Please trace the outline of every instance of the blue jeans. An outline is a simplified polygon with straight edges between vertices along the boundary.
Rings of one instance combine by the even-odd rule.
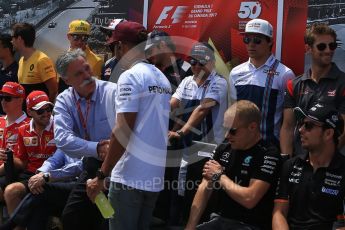
[[[149,227],[156,201],[159,193],[157,192],[152,192],[135,189],[133,188],[119,183],[111,182],[109,191],[108,196],[111,204],[115,211],[114,217],[110,219],[110,224],[109,226],[110,230],[138,230],[140,229],[145,230],[149,230]]]

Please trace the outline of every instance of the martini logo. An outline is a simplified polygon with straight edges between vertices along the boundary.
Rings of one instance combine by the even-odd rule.
[[[188,7],[186,6],[177,6],[175,10],[173,10],[174,8],[174,6],[165,6],[162,11],[155,24],[158,25],[160,25],[164,19],[165,20],[169,18],[172,19],[172,24],[178,23],[181,22],[182,18]]]

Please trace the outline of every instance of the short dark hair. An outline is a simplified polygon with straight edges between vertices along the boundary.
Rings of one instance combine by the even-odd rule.
[[[7,48],[11,51],[12,55],[13,55],[15,51],[14,52],[12,41],[11,43],[12,37],[10,34],[0,34],[0,40],[2,44],[3,48]]]
[[[305,33],[304,40],[305,44],[311,46],[313,45],[315,41],[315,37],[321,35],[329,35],[333,37],[334,39],[334,41],[336,41],[337,35],[335,31],[330,27],[326,24],[322,23],[317,23],[319,24],[313,24],[308,28],[307,29]]]
[[[15,23],[12,28],[14,38],[20,36],[24,41],[25,46],[28,47],[33,47],[35,41],[36,35],[35,27],[31,24],[27,23]]]

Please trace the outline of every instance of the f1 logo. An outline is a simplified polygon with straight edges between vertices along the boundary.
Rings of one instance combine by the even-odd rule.
[[[177,6],[171,18],[172,19],[173,19],[172,23],[175,24],[180,22],[184,14],[188,7],[186,6]],[[169,12],[175,7],[173,6],[165,6],[162,11],[155,24],[161,24],[162,21],[168,18],[169,14]]]
[[[238,17],[242,19],[248,18],[253,19],[257,18],[261,13],[261,4],[258,2],[241,2],[240,8],[238,13]]]

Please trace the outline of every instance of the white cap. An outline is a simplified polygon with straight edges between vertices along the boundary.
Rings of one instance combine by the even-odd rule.
[[[245,31],[244,33],[255,33],[262,34],[271,38],[273,37],[273,28],[271,24],[267,21],[262,19],[253,19],[246,24]]]
[[[113,21],[112,19],[107,27],[102,26],[100,27],[102,31],[109,30],[113,31],[113,29],[114,31],[116,27],[120,22],[127,21],[124,19],[113,19]]]

